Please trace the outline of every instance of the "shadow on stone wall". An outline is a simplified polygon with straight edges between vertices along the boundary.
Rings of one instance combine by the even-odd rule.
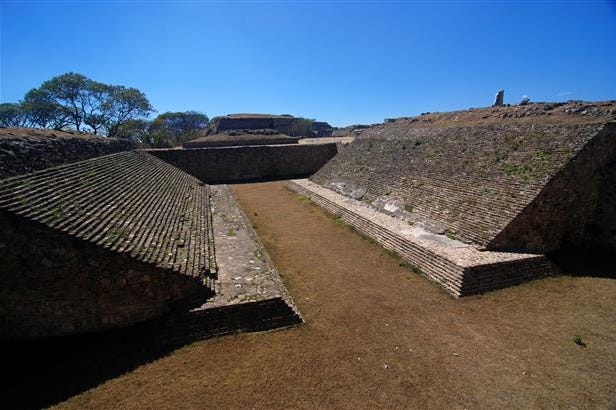
[[[581,277],[592,277],[616,279],[616,256],[610,250],[596,250],[568,247],[549,255],[549,257],[561,270],[564,274]]]
[[[145,364],[166,356],[176,349],[196,341],[239,332],[268,330],[297,324],[301,321],[282,299],[271,299],[258,302],[213,309],[181,316],[171,316],[125,328],[111,331],[36,341],[0,342],[2,365],[6,381],[2,386],[4,390],[0,399],[5,408],[43,408],[58,403]]]
[[[265,180],[290,179],[305,177],[312,175],[327,163],[338,152],[337,145],[333,143],[323,144],[297,144],[211,148],[185,149],[160,149],[146,151],[208,184],[231,183]]]

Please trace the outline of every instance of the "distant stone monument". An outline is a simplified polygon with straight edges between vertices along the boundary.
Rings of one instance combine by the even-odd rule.
[[[492,106],[494,107],[503,106],[504,94],[504,90],[501,89],[500,91],[499,89],[496,95]]]
[[[524,95],[521,100],[519,104],[520,105],[526,105],[530,102],[530,98],[526,95]]]

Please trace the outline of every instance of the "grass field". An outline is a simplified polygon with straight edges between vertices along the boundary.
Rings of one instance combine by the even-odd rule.
[[[234,190],[269,251],[307,323],[284,330],[224,337],[190,344],[69,399],[60,407],[206,408],[605,408],[616,400],[616,279],[587,276],[558,276],[479,296],[456,300],[374,244],[328,217],[314,204],[299,200],[281,182],[235,185]]]

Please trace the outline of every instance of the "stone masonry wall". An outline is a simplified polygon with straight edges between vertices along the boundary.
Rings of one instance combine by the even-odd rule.
[[[0,339],[26,339],[74,334],[123,326],[157,317],[175,309],[183,310],[200,305],[210,296],[210,290],[201,284],[201,279],[178,274],[109,251],[90,243],[54,231],[40,224],[0,211],[0,251],[3,256],[0,268]]]
[[[373,205],[382,211],[415,221],[420,220],[438,232],[486,247],[541,193],[547,183],[593,139],[607,126],[595,125],[528,125],[488,126],[438,129],[391,127],[360,136],[311,178],[313,182]],[[557,235],[530,241],[519,232],[510,231],[508,244],[501,243],[490,248],[495,249],[518,247],[536,252],[551,250],[564,238],[565,232],[561,229]],[[583,187],[585,182],[565,179],[567,184],[576,183]]]
[[[555,251],[559,244],[576,247],[601,248],[607,250],[616,251],[616,174],[616,122],[606,125],[573,159],[548,182],[541,192],[489,245],[489,249],[514,250],[541,249],[545,251]]]
[[[129,141],[110,138],[97,137],[59,131],[22,128],[0,128],[0,179],[22,174],[66,163],[74,162],[112,153],[134,149],[134,144]]]
[[[557,269],[547,258],[537,255],[530,257],[513,260],[492,261],[472,266],[461,266],[437,251],[421,245],[402,236],[366,216],[357,213],[343,204],[334,202],[317,193],[306,188],[295,181],[291,181],[288,186],[292,190],[306,196],[330,213],[340,218],[359,232],[374,240],[387,249],[395,252],[406,261],[414,265],[417,270],[427,277],[435,281],[448,292],[457,297],[461,297],[516,285],[534,279],[557,273]]]
[[[298,138],[293,138],[279,134],[275,135],[263,135],[263,136],[247,134],[234,136],[222,134],[218,136],[208,136],[185,142],[183,145],[184,148],[206,148],[219,147],[242,146],[265,145],[296,144],[298,143]]]
[[[147,152],[208,183],[223,183],[267,179],[278,179],[312,175],[333,157],[337,152],[336,144],[288,144],[273,146],[252,146],[221,148],[153,150]]]
[[[284,134],[288,134],[292,126],[297,119],[293,117],[279,116],[270,116],[262,115],[260,116],[228,117],[217,117],[212,119],[208,128],[208,135],[217,134],[227,130],[252,129],[274,129]]]

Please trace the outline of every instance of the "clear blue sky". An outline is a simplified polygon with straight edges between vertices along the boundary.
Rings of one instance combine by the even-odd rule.
[[[328,121],[335,125],[381,122],[383,118],[490,105],[497,89],[505,88],[505,102],[516,104],[525,93],[534,101],[589,100],[616,99],[616,3],[607,1],[559,2],[552,1],[498,2],[481,1],[465,2],[327,2],[245,2],[13,1],[1,0],[0,102],[18,101],[31,88],[52,77],[72,70],[99,81],[136,87],[144,91],[159,112],[195,109],[212,116],[235,112],[288,113]]]

